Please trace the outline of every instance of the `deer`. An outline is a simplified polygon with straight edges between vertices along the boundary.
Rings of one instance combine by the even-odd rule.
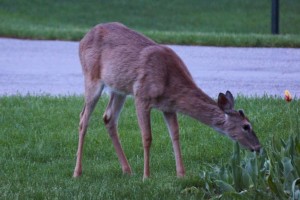
[[[139,127],[141,132],[144,155],[144,166],[143,179],[147,179],[150,175],[150,169],[149,164],[152,139],[150,113],[152,109],[160,110],[163,114],[172,143],[175,160],[177,177],[185,177],[185,170],[182,159],[179,137],[179,127],[177,117],[177,113],[189,116],[214,129],[218,132],[237,142],[249,150],[259,152],[261,146],[250,122],[243,110],[234,110],[234,98],[231,92],[219,93],[217,101],[210,97],[197,86],[185,64],[173,50],[167,46],[158,44],[152,40],[118,22],[99,24],[92,28],[82,39],[79,44],[79,55],[84,77],[84,105],[80,114],[79,133],[77,156],[73,177],[79,177],[82,173],[82,160],[84,140],[87,130],[90,117],[105,87],[110,89],[110,98],[103,116],[103,121],[111,139],[124,174],[133,174],[120,142],[117,128],[119,116],[127,96],[133,95]]]

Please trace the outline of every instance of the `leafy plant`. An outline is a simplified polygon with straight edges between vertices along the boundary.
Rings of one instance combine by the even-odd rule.
[[[245,150],[241,150],[238,143],[235,143],[233,153],[229,162],[221,165],[221,167],[215,166],[209,166],[208,170],[203,171],[200,173],[200,177],[203,182],[204,187],[200,189],[205,195],[205,197],[221,199],[225,198],[234,199],[243,199],[247,198],[256,199],[287,199],[300,200],[300,133],[298,117],[298,108],[292,110],[295,112],[291,112],[291,106],[292,96],[287,89],[285,92],[285,100],[288,102],[286,110],[290,119],[289,121],[290,127],[288,140],[278,139],[274,136],[267,147],[261,151],[259,155],[255,153],[246,152]],[[296,121],[296,129],[293,125],[293,120]]]
[[[210,166],[210,172],[203,171],[199,174],[204,183],[204,189],[203,189],[207,196],[218,198],[226,198],[228,197],[236,199],[247,197],[255,198],[262,197],[271,199],[300,199],[300,147],[300,139],[299,134],[296,136],[291,135],[287,141],[272,139],[270,150],[268,152],[264,150],[259,155],[241,150],[237,142],[234,146],[234,150],[230,162],[224,164],[220,167],[214,166]]]

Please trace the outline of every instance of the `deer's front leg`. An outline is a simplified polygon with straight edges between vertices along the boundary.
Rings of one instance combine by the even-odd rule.
[[[139,125],[141,130],[143,146],[144,148],[144,172],[143,179],[149,178],[150,174],[149,162],[150,158],[150,148],[152,141],[151,129],[150,120],[150,109],[146,106],[144,105],[142,101],[136,98],[135,102],[136,106],[136,109],[138,120]]]
[[[182,160],[180,147],[179,138],[179,128],[178,124],[177,117],[176,113],[170,113],[164,112],[164,117],[167,124],[170,135],[172,140],[173,148],[175,156],[176,166],[177,177],[182,177],[185,175],[185,171]]]

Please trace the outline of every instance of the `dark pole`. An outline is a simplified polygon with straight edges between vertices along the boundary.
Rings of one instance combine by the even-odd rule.
[[[272,12],[271,10],[272,16],[272,20],[271,24],[272,34],[279,34],[279,0],[272,0]]]

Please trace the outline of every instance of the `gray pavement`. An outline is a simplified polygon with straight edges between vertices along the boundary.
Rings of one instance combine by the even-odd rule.
[[[235,95],[240,94],[247,96],[261,96],[265,94],[272,95],[282,96],[285,89],[289,89],[293,95],[300,96],[300,49],[284,48],[232,48],[189,46],[185,46],[169,45],[182,59],[186,64],[199,87],[211,96],[216,97],[219,92],[229,90]],[[43,94],[58,95],[79,95],[83,94],[83,80],[78,55],[78,42],[54,41],[41,41],[0,38],[0,95],[28,94],[39,95]]]

